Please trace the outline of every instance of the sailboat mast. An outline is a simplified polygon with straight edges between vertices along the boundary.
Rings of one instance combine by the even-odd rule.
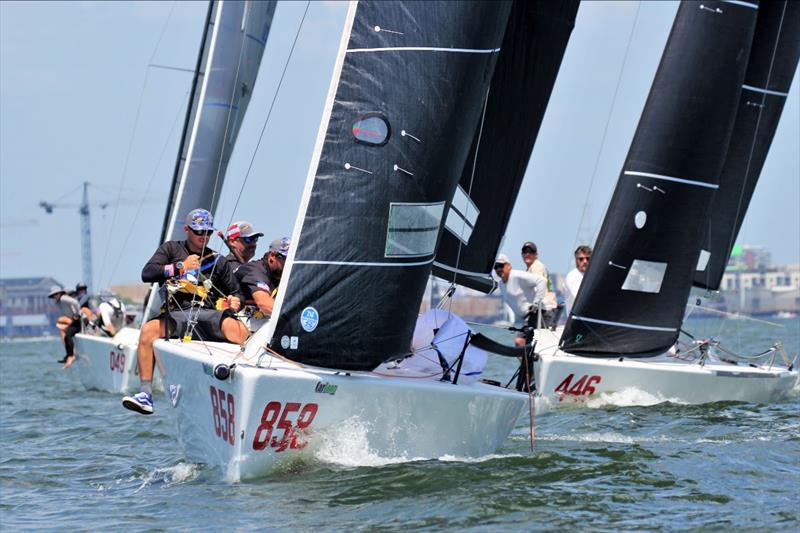
[[[200,76],[200,69],[203,64],[203,58],[206,54],[206,43],[208,39],[208,28],[211,23],[211,17],[214,11],[214,0],[208,0],[208,13],[206,13],[206,21],[203,27],[203,36],[200,42],[200,49],[197,54],[197,62],[194,68],[194,76],[192,80],[192,87],[189,94],[189,104],[186,108],[186,117],[183,122],[183,130],[181,134],[181,141],[178,147],[178,156],[175,161],[175,169],[172,174],[172,181],[169,192],[169,200],[164,218],[164,224],[161,228],[161,237],[158,242],[165,242],[169,237],[175,217],[174,211],[178,204],[177,199],[181,170],[185,161],[184,156],[184,149],[189,131],[189,126],[194,115],[194,103]]]
[[[210,0],[209,4],[202,37],[195,69],[185,118],[173,175],[169,196],[169,201],[166,208],[162,230],[159,242],[162,243],[166,241],[170,232],[170,220],[176,204],[177,185],[184,151],[183,148],[186,141],[187,135],[193,112],[193,104],[198,85],[200,70],[202,63],[208,35],[208,28],[211,20],[214,4],[214,0]]]

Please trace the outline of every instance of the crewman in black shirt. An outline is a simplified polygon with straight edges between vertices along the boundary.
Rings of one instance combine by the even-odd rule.
[[[167,290],[166,303],[160,315],[142,325],[138,347],[138,355],[141,389],[137,395],[123,397],[123,407],[144,414],[153,414],[152,381],[154,366],[153,343],[158,338],[191,338],[199,340],[243,343],[249,335],[247,328],[233,314],[241,305],[238,286],[232,270],[226,259],[208,248],[208,242],[215,231],[211,213],[203,209],[194,209],[187,215],[184,230],[187,236],[186,241],[168,241],[161,245],[143,268],[142,282],[157,282],[163,287],[168,281],[174,290]],[[218,310],[216,302],[220,299],[224,300],[222,311]]]
[[[277,291],[290,244],[290,238],[284,237],[274,240],[270,245],[268,252],[259,260],[242,265],[236,272],[236,277],[239,282],[240,288],[246,304],[256,306],[262,315],[267,318],[271,316]]]

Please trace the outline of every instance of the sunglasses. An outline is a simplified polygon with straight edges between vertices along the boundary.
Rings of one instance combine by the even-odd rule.
[[[504,264],[495,264],[494,266],[494,270],[497,271],[503,270],[504,266]]]
[[[590,258],[591,257],[577,257],[576,260],[577,261],[581,262],[586,261],[588,262]]]
[[[529,249],[526,249],[522,250],[522,252],[523,255],[528,254],[532,254],[536,253]]]
[[[247,237],[243,236],[237,238],[242,242],[247,245],[257,243],[259,236],[255,235],[257,236],[249,236]]]
[[[194,235],[198,236],[202,236],[209,237],[214,234],[214,230],[197,230],[190,228],[190,229]]]

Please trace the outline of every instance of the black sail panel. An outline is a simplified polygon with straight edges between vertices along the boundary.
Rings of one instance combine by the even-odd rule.
[[[780,119],[800,57],[800,1],[771,1],[762,3],[759,10],[755,33],[731,142],[720,180],[720,185],[708,209],[710,215],[702,245],[701,259],[693,283],[697,287],[718,291],[734,243],[740,229]]]
[[[562,350],[579,355],[594,356],[626,355],[632,357],[650,355],[667,350],[677,338],[697,262],[706,208],[715,190],[730,139],[757,15],[757,4],[747,2],[683,2],[680,7],[597,241],[591,261],[562,336]]]
[[[273,317],[270,346],[293,360],[322,367],[371,370],[390,357],[407,352],[444,218],[445,208],[458,182],[482,108],[508,18],[510,2],[360,2],[348,12],[349,34],[344,35],[346,50],[340,49],[340,68],[321,147],[316,149],[304,197]]]
[[[476,130],[469,156],[446,216],[446,228],[442,235],[433,270],[437,277],[489,293],[494,287],[491,270],[518,194],[577,13],[578,0],[561,2],[514,2],[490,89],[484,117]]]

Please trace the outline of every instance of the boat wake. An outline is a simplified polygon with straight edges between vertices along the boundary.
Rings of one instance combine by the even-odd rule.
[[[141,483],[134,493],[138,493],[152,485],[157,484],[168,487],[185,483],[193,480],[197,478],[200,470],[200,466],[196,464],[182,462],[173,466],[164,468],[157,468],[150,472],[146,473],[140,477]]]
[[[443,462],[472,463],[481,463],[489,461],[524,457],[523,455],[516,453],[510,453],[506,454],[489,454],[478,457],[469,457],[445,455],[437,459]]]
[[[403,453],[396,456],[379,454],[370,444],[368,436],[371,430],[370,424],[357,417],[352,417],[335,429],[329,430],[319,434],[320,442],[314,455],[317,460],[341,466],[354,467],[368,466],[372,467],[425,460],[425,458],[409,457]]]
[[[654,394],[634,387],[630,387],[611,393],[602,393],[595,398],[592,398],[586,401],[586,406],[590,408],[601,408],[609,406],[621,407],[644,406],[651,406],[667,402],[675,404],[687,404],[679,399],[663,397],[659,394]]]
[[[675,442],[674,438],[665,435],[661,436],[655,436],[637,437],[614,432],[592,432],[581,434],[554,434],[537,436],[537,441],[566,441],[596,443],[625,444],[639,444],[669,442]]]

